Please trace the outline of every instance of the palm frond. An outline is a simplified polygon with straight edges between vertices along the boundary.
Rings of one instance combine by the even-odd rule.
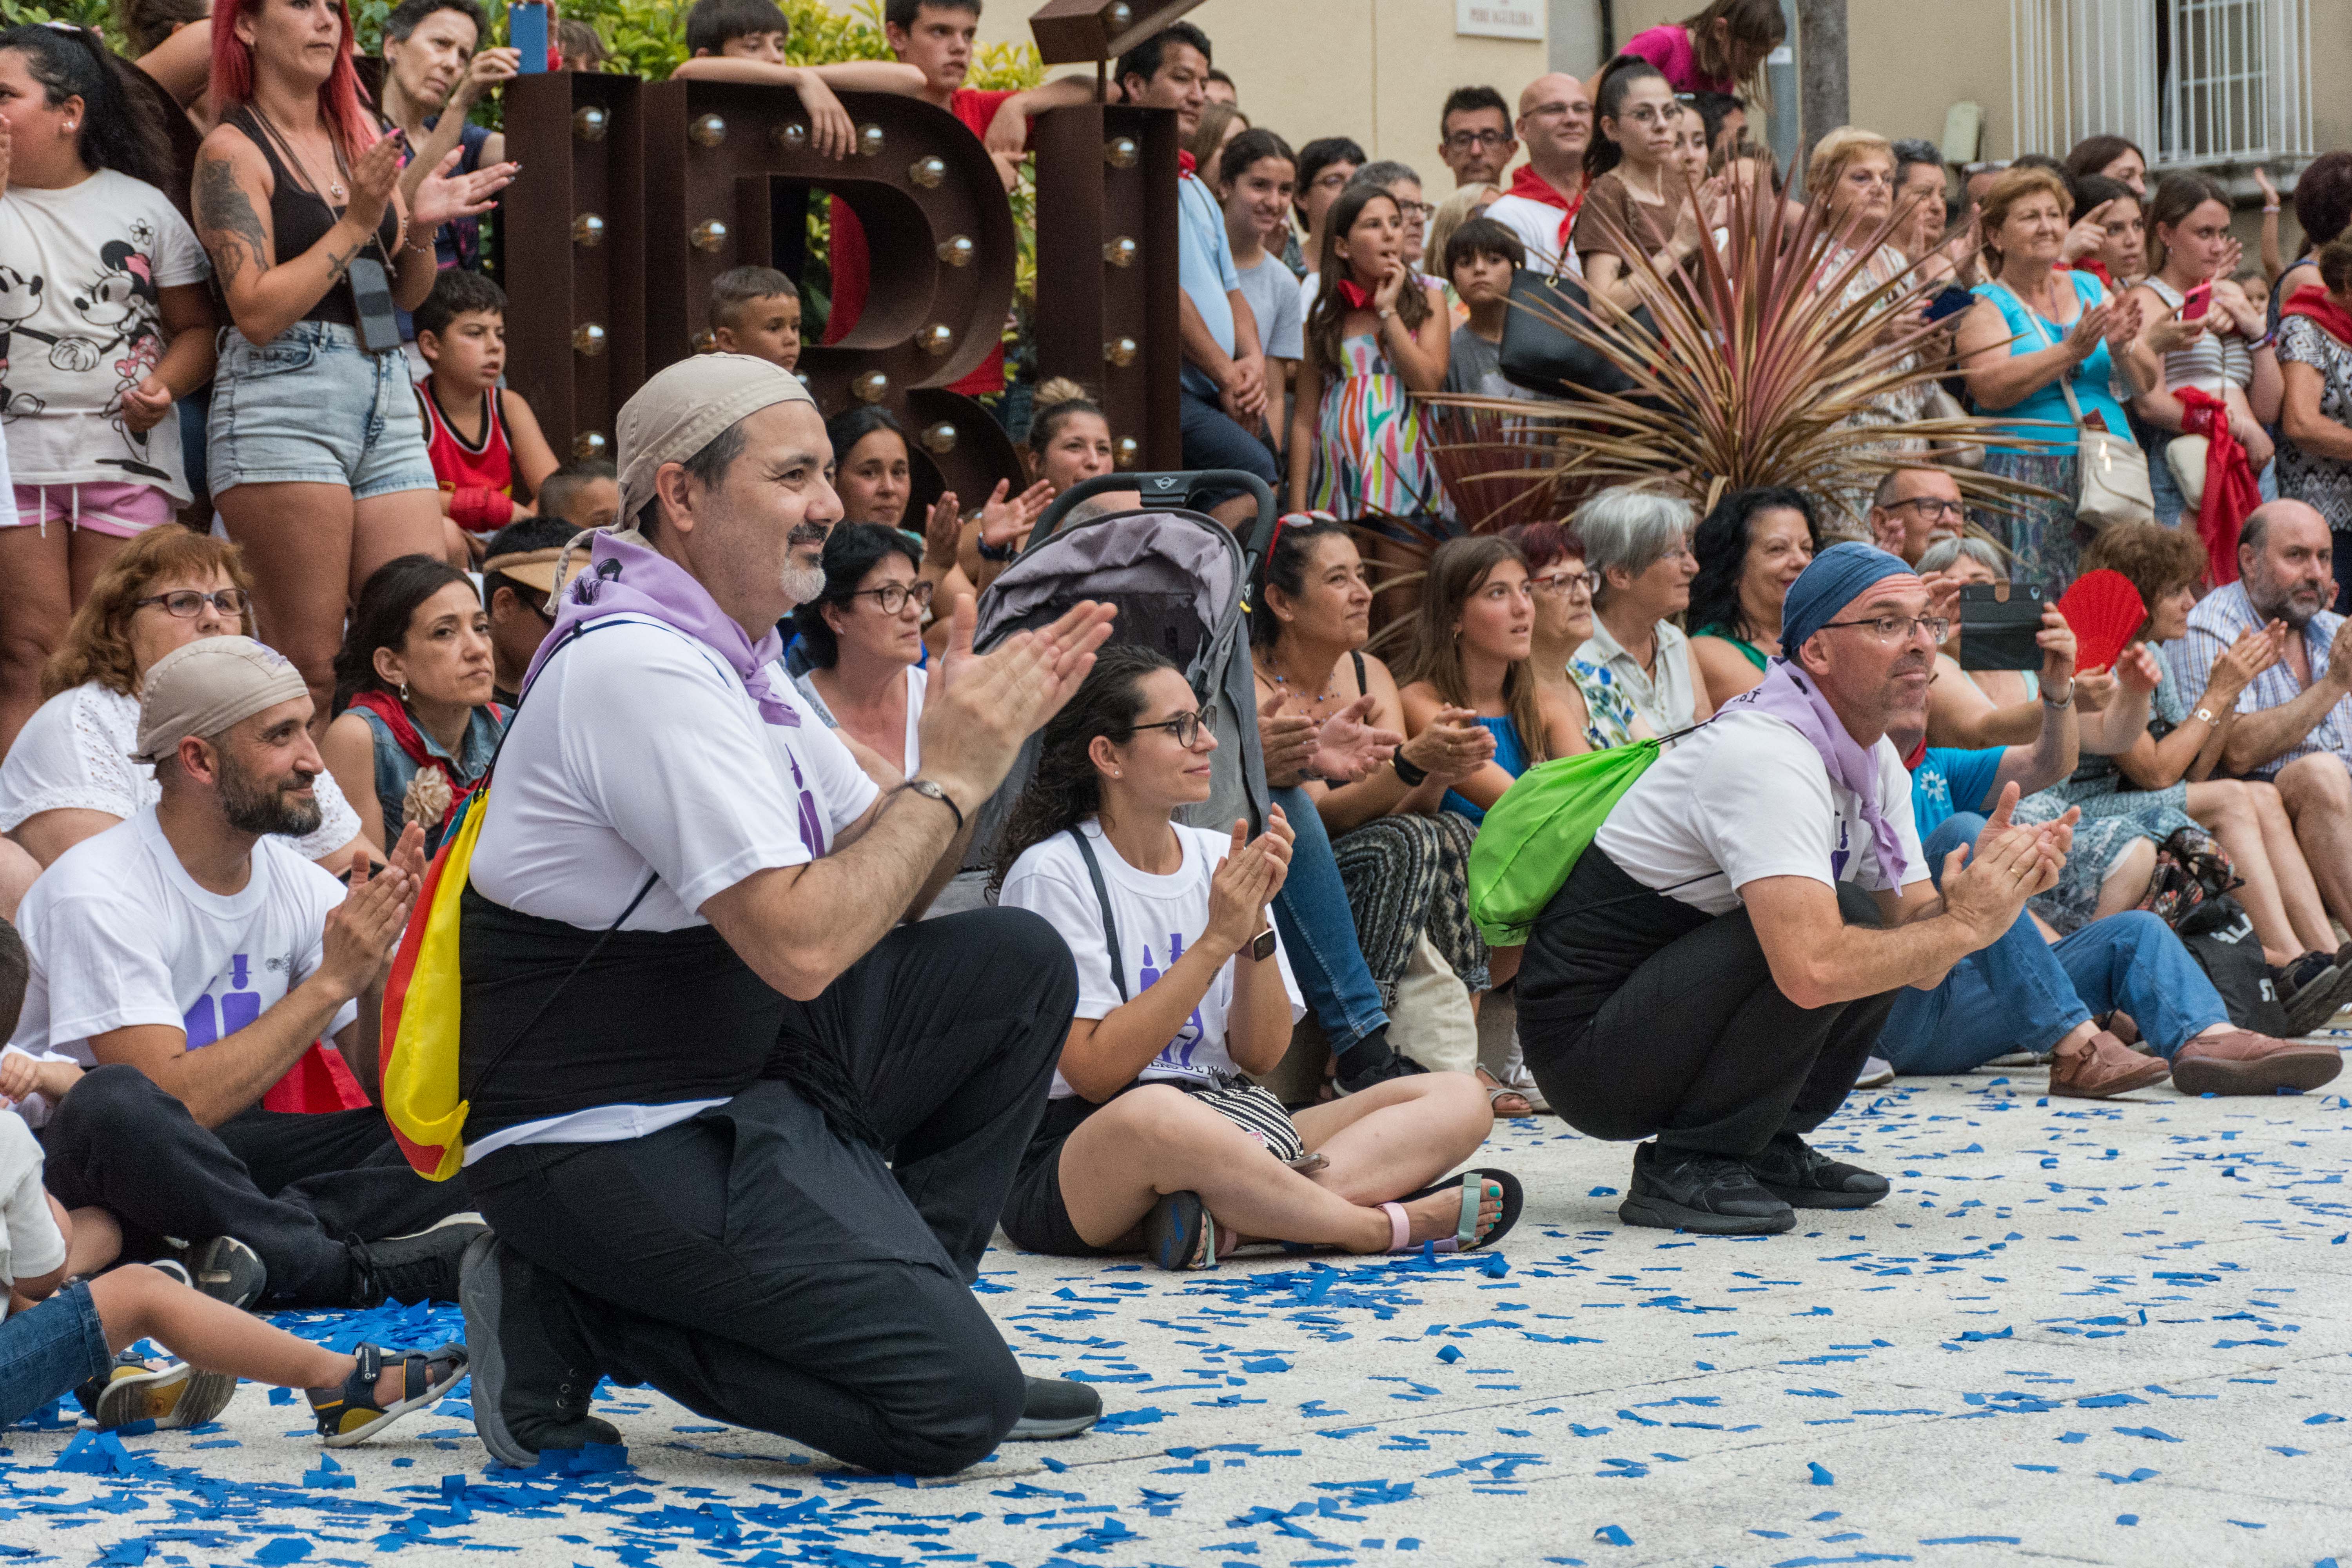
[[[1832,500],[1870,490],[1889,469],[1927,462],[1936,445],[1990,444],[2025,447],[2070,446],[2073,433],[2053,425],[2046,440],[2020,440],[2014,420],[1887,418],[1884,400],[1933,382],[1950,369],[1921,351],[1946,353],[1944,331],[1906,317],[1946,285],[1914,263],[1874,283],[1865,269],[1908,213],[1898,209],[1866,236],[1835,236],[1819,198],[1792,221],[1760,163],[1754,185],[1729,190],[1723,219],[1687,271],[1663,272],[1640,241],[1611,234],[1626,262],[1625,283],[1643,316],[1603,294],[1583,305],[1513,302],[1619,368],[1631,384],[1622,394],[1576,388],[1571,397],[1530,402],[1434,394],[1423,396],[1446,492],[1463,522],[1477,530],[1559,512],[1592,489],[1619,484],[1668,490],[1707,510],[1725,491],[1761,485],[1790,485]],[[2000,476],[1954,467],[1950,471],[1971,503],[2000,512],[2049,491]],[[1704,231],[1710,225],[1697,190],[1683,193]]]

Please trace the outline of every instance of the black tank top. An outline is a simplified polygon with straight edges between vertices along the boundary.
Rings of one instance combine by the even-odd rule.
[[[262,151],[272,170],[274,187],[270,200],[276,261],[287,261],[305,253],[328,233],[346,209],[331,206],[323,195],[313,190],[279,153],[277,139],[247,106],[241,105],[231,110],[226,120]],[[349,285],[340,278],[299,319],[356,328],[357,318]],[[393,203],[388,200],[376,234],[383,254],[379,258],[391,270],[391,252],[398,238],[399,218]]]

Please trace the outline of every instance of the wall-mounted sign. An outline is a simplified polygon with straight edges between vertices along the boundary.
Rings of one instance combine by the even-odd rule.
[[[1541,41],[1545,37],[1543,0],[1455,0],[1457,35]]]

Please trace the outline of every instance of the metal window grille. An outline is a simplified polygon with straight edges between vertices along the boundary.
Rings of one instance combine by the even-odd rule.
[[[2034,150],[2060,155],[2084,136],[2104,132],[2125,135],[2145,149],[2158,168],[2252,163],[2310,156],[2313,143],[2309,55],[2310,0],[2011,0],[2012,155]]]

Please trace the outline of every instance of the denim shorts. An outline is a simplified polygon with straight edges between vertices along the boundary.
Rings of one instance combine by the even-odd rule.
[[[359,346],[354,328],[301,321],[262,345],[253,344],[233,327],[223,330],[207,427],[207,476],[215,497],[243,484],[319,483],[345,486],[357,500],[403,490],[437,488],[404,354],[369,354]]]
[[[87,1283],[79,1283],[0,1323],[0,1428],[12,1425],[90,1378],[107,1373],[112,1364],[100,1320]]]

